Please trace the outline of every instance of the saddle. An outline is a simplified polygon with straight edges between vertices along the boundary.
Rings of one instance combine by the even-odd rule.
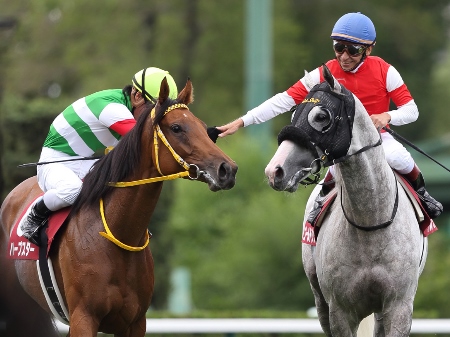
[[[68,312],[65,306],[55,279],[52,263],[48,256],[51,246],[58,231],[64,223],[70,211],[71,207],[64,208],[51,214],[47,223],[40,231],[40,238],[41,246],[35,245],[22,236],[21,222],[25,220],[37,200],[42,195],[39,195],[36,199],[31,202],[29,206],[25,208],[18,220],[15,224],[10,234],[8,258],[13,259],[17,259],[36,260],[40,283],[50,309],[55,317],[63,323],[68,324],[69,320]]]
[[[414,209],[419,226],[425,238],[426,237],[439,229],[427,213],[422,204],[417,194],[405,178],[396,172],[395,172],[397,180],[405,191]],[[337,189],[333,188],[327,195],[322,208],[314,223],[305,222],[302,235],[302,241],[300,242],[310,245],[315,246],[317,237],[323,220],[330,207],[333,203],[337,195]]]
[[[11,259],[18,259],[39,260],[39,246],[35,245],[22,236],[22,232],[20,228],[21,222],[25,220],[31,210],[32,207],[36,201],[36,199],[31,202],[29,206],[25,208],[15,225],[14,225],[10,234],[8,256]],[[48,221],[48,226],[44,227],[41,231],[45,231],[48,238],[47,243],[47,249],[46,256],[47,256],[56,234],[63,224],[67,217],[70,211],[71,207],[66,207],[51,214]],[[40,194],[37,198],[41,196]]]

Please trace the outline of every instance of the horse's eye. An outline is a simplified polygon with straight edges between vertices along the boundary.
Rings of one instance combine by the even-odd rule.
[[[322,111],[321,112],[315,115],[314,118],[315,122],[320,123],[328,122],[326,121],[329,119],[329,115],[326,113]]]
[[[178,133],[182,132],[182,130],[181,126],[177,124],[173,124],[172,126],[171,124],[171,129],[174,133]]]
[[[322,132],[322,133],[327,132],[332,124],[332,119],[331,112],[326,108],[319,106],[317,106],[312,109],[311,110],[308,115],[308,121],[310,125],[311,126],[316,130]]]

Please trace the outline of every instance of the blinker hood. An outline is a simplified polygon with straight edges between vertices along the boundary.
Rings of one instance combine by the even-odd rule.
[[[318,156],[316,149],[313,144],[309,140],[308,135],[301,129],[297,127],[292,125],[284,126],[278,135],[278,146],[285,140],[289,140],[293,142],[302,147],[307,148]]]
[[[326,156],[327,164],[337,159],[346,155],[350,146],[352,135],[352,129],[355,112],[354,96],[348,90],[341,86],[341,93],[337,93],[333,91],[327,82],[322,82],[311,89],[311,90],[302,103],[297,106],[291,125],[283,128],[278,136],[279,145],[284,140],[289,139],[301,146],[312,148],[317,153],[315,147],[318,147]],[[320,131],[312,127],[308,121],[308,115],[315,106],[320,106],[331,112],[330,123],[326,130]]]

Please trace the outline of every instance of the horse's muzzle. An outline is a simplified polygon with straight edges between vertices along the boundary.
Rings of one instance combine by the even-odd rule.
[[[233,188],[235,184],[236,179],[236,175],[238,168],[234,162],[231,164],[227,162],[222,162],[218,167],[215,172],[208,172],[208,170],[200,170],[199,169],[197,179],[207,183],[211,191],[227,190]]]
[[[221,189],[226,190],[230,189],[235,186],[236,179],[236,175],[238,168],[236,164],[232,165],[228,163],[224,162],[219,166],[217,173],[218,179],[218,184],[220,188]]]

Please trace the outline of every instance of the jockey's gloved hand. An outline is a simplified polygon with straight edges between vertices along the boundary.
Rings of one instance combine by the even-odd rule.
[[[215,144],[219,134],[222,133],[214,126],[212,127],[208,127],[207,129],[207,133],[211,140],[212,140]]]

